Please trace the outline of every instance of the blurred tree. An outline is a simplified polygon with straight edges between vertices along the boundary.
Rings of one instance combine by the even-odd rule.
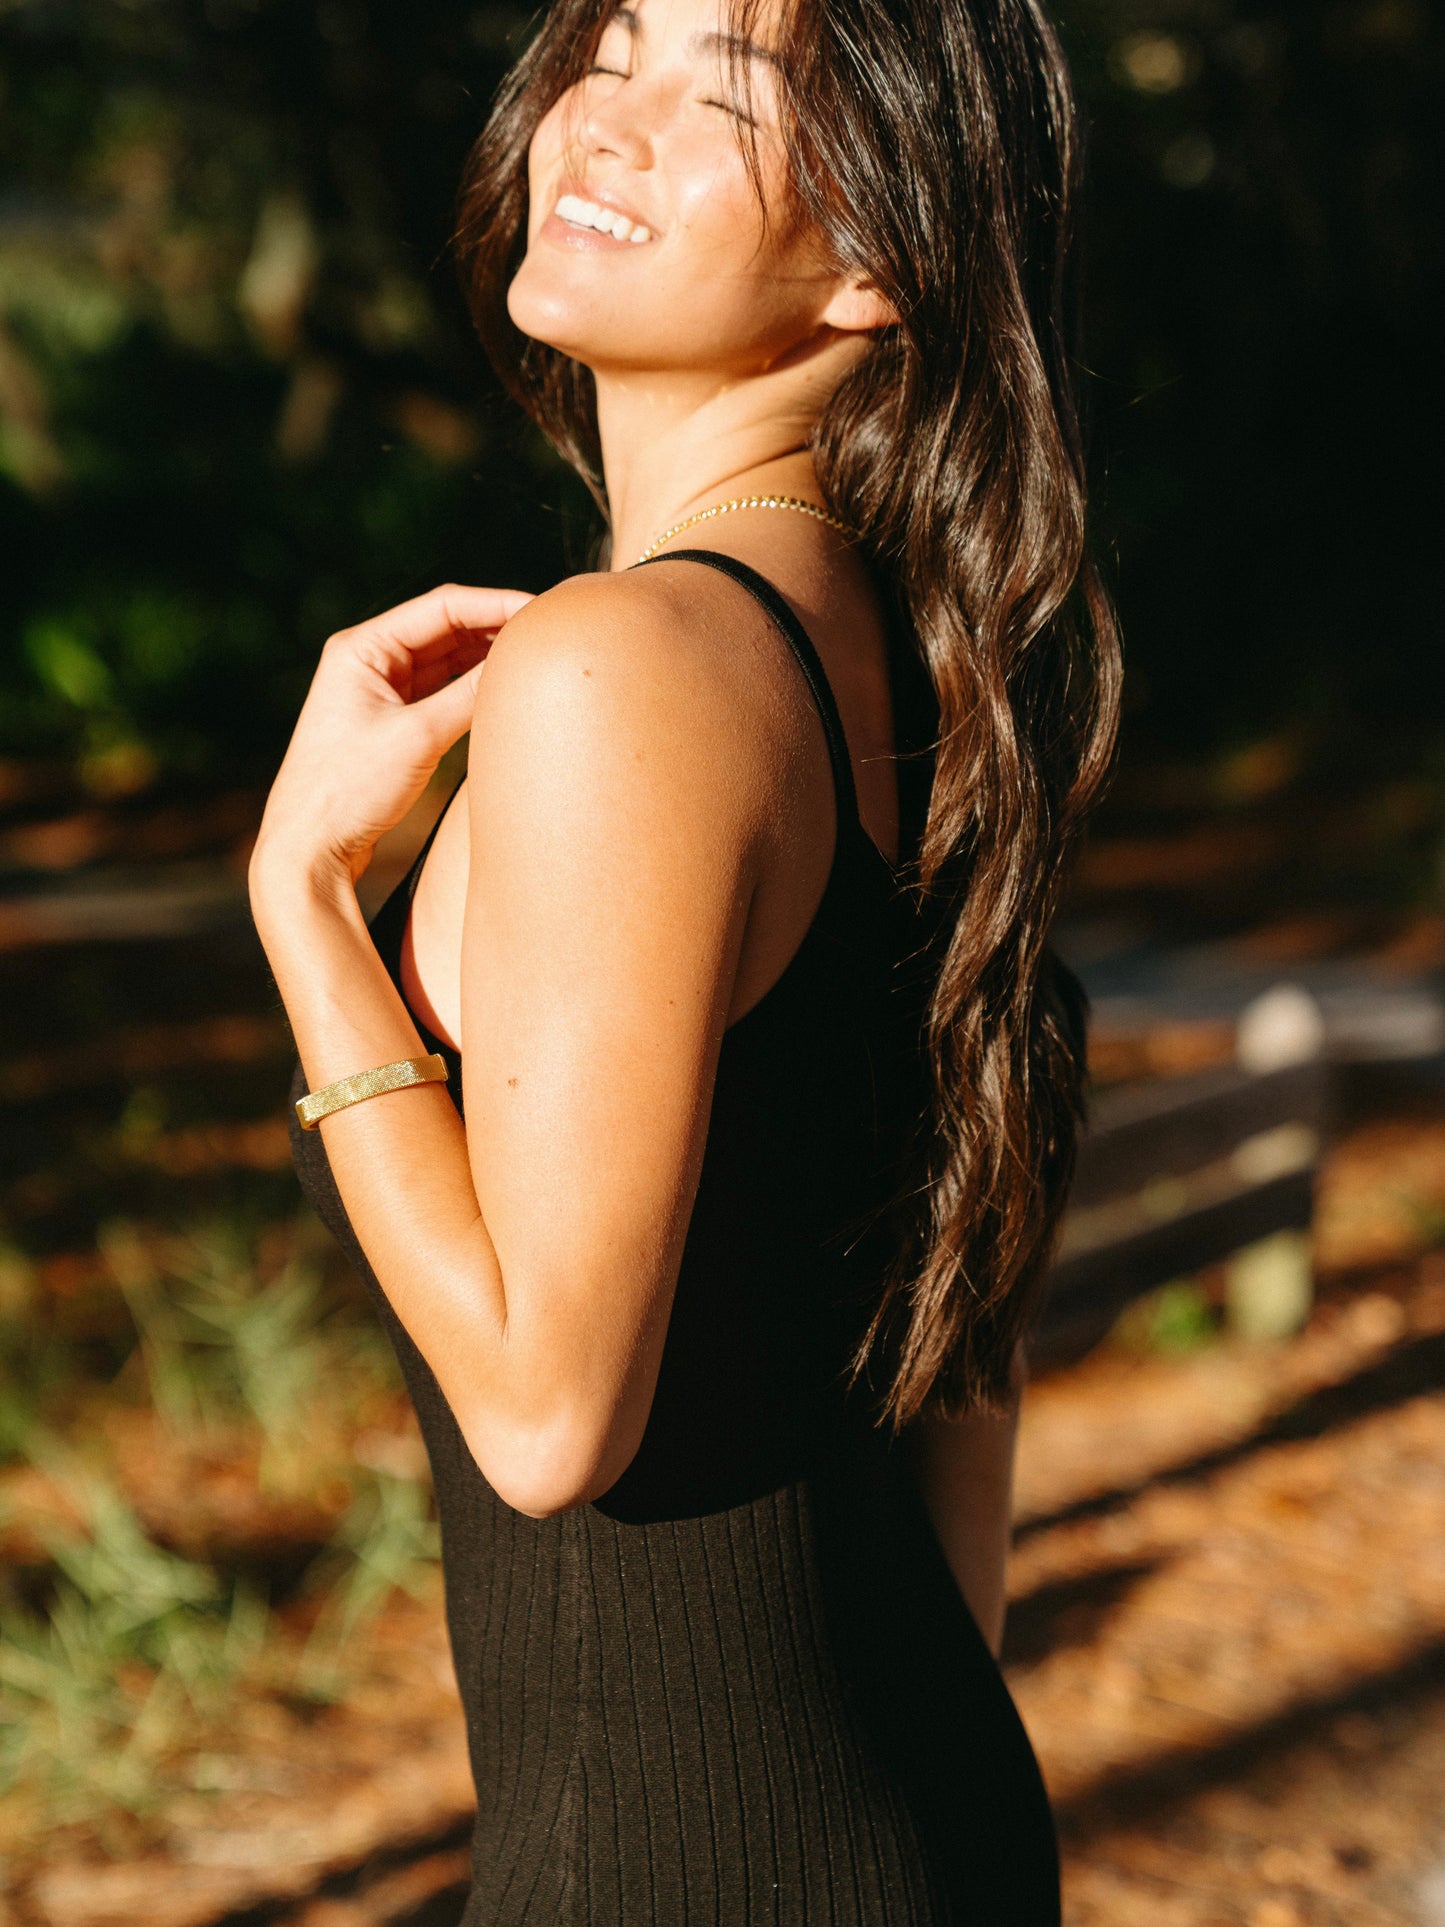
[[[434,5],[424,11],[273,0],[34,0],[0,15],[5,97],[0,160],[11,186],[0,213],[0,549],[15,640],[0,682],[2,747],[75,754],[94,789],[125,789],[161,768],[215,782],[256,774],[273,758],[327,630],[450,575],[538,586],[585,556],[586,511],[550,456],[501,406],[471,336],[446,255],[454,182],[525,20],[503,6]]]
[[[1113,545],[1129,655],[1131,724],[1135,748],[1202,749],[1292,728],[1306,748],[1374,763],[1399,756],[1401,732],[1440,738],[1439,605],[1432,566],[1439,506],[1441,227],[1441,24],[1427,0],[1065,0],[1065,25],[1091,115],[1088,304],[1089,365],[1097,372],[1096,488]]]
[[[92,789],[117,793],[163,771],[211,783],[258,775],[271,762],[325,631],[448,575],[537,586],[587,559],[588,512],[581,492],[499,400],[471,338],[445,251],[452,195],[465,151],[529,22],[503,0],[402,9],[341,0],[13,0],[0,22],[0,553],[8,630],[0,674],[0,748],[74,757]],[[1316,743],[1434,729],[1433,447],[1438,375],[1440,29],[1424,0],[1065,0],[1063,21],[1091,120],[1086,341],[1094,382],[1096,487],[1126,624],[1135,749],[1196,751],[1290,725]]]

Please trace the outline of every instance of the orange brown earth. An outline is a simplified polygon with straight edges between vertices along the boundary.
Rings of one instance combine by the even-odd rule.
[[[289,1044],[253,947],[233,928],[129,944],[37,948],[22,895],[0,949],[0,1325],[0,1604],[38,1626],[63,1581],[70,1603],[47,1647],[0,1623],[0,1750],[10,1701],[30,1707],[31,1749],[0,1795],[0,1927],[451,1927],[464,1886],[469,1785],[446,1647],[423,1458],[413,1422],[352,1285],[295,1209],[280,1113]],[[1288,1341],[1247,1345],[1220,1321],[1221,1279],[1199,1278],[1190,1349],[1136,1316],[1082,1362],[1037,1379],[1024,1406],[1006,1670],[1057,1802],[1071,1927],[1439,1927],[1445,1911],[1445,1113],[1376,1118],[1335,1145],[1320,1176],[1313,1237],[1318,1296],[1307,1326]],[[1409,973],[1445,965],[1445,917],[1279,905],[1281,879],[1322,848],[1345,881],[1375,860],[1372,823],[1342,804],[1333,814],[1303,807],[1187,840],[1146,829],[1098,844],[1076,892],[1089,913],[1142,904],[1186,940],[1222,905],[1260,959],[1279,963],[1365,950]],[[239,890],[253,798],[181,814],[137,799],[122,817],[33,793],[0,851],[11,870],[82,878],[88,863],[213,861]],[[1092,1068],[1099,1083],[1199,1069],[1231,1055],[1229,1026],[1202,1022],[1094,1035]],[[115,1614],[149,1586],[160,1603],[140,1639]],[[409,825],[375,885],[398,873],[423,826]],[[1424,805],[1404,788],[1390,806],[1408,830]]]
[[[1322,1305],[1300,1339],[1264,1353],[1227,1344],[1184,1360],[1126,1360],[1106,1353],[1032,1387],[1025,1419],[1007,1659],[1011,1685],[1040,1753],[1063,1832],[1070,1927],[1193,1927],[1432,1923],[1440,1918],[1445,1843],[1445,1267],[1430,1263]]]
[[[1445,1917],[1445,1254],[1406,1251],[1392,1187],[1367,1211],[1370,1172],[1409,1170],[1423,1191],[1445,1188],[1445,1131],[1428,1120],[1366,1128],[1337,1149],[1321,1183],[1321,1293],[1307,1328],[1289,1342],[1250,1346],[1226,1337],[1180,1356],[1131,1351],[1117,1341],[1030,1387],[1022,1429],[1006,1672],[1050,1781],[1064,1840],[1069,1927],[1384,1927]],[[38,1852],[14,1793],[2,1808],[10,1920],[30,1927],[189,1927],[241,1918],[319,1927],[446,1921],[463,1886],[468,1782],[434,1575],[418,1599],[395,1593],[355,1643],[330,1703],[298,1697],[285,1669],[307,1638],[307,1605],[279,1615],[266,1668],[221,1731],[198,1735],[167,1764],[169,1792],[152,1812],[51,1830]],[[155,1444],[134,1412],[112,1428],[112,1461],[156,1535],[232,1545],[247,1532],[320,1540],[339,1494],[244,1504],[255,1469],[224,1477],[201,1456],[184,1468],[190,1521],[159,1497]],[[417,1443],[403,1406],[382,1398],[358,1430],[363,1455],[405,1466]],[[37,1473],[9,1476],[10,1535],[54,1501]],[[1397,1262],[1379,1262],[1392,1224]]]

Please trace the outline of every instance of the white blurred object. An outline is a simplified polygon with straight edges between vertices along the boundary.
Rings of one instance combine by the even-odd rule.
[[[1321,1056],[1326,1042],[1326,1021],[1317,1000],[1297,984],[1281,983],[1255,997],[1241,1012],[1236,1024],[1236,1059],[1241,1069],[1252,1075],[1262,1075]]]
[[[1284,1339],[1299,1331],[1307,1321],[1313,1300],[1313,1279],[1308,1235],[1300,1230],[1282,1230],[1242,1248],[1227,1261],[1225,1294],[1229,1325],[1237,1335],[1248,1340],[1265,1341]]]
[[[1434,991],[1424,986],[1365,986],[1334,989],[1324,996],[1322,1005],[1332,1058],[1376,1061],[1429,1056],[1445,1050],[1445,1009]]]
[[[1420,1878],[1417,1888],[1420,1927],[1445,1927],[1445,1862],[1431,1868]]]
[[[1318,1159],[1321,1146],[1320,1135],[1313,1127],[1302,1123],[1286,1123],[1242,1139],[1230,1156],[1232,1173],[1242,1184],[1261,1185],[1312,1167]]]
[[[262,205],[250,254],[241,272],[236,299],[260,343],[277,356],[288,356],[299,343],[303,315],[315,283],[320,259],[317,239],[306,204],[294,193],[272,194]]]

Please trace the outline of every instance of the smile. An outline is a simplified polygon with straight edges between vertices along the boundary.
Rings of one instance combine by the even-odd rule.
[[[554,211],[556,217],[568,226],[593,230],[633,244],[641,244],[652,240],[652,231],[644,224],[634,221],[619,212],[568,192],[558,199]]]

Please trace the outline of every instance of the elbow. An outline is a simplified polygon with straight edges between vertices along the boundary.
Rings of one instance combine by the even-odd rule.
[[[502,1502],[514,1511],[535,1519],[546,1519],[577,1508],[602,1495],[617,1480],[635,1452],[636,1441],[623,1453],[597,1428],[567,1413],[532,1422],[499,1422],[493,1415],[463,1427],[465,1442],[484,1479]]]
[[[580,1507],[597,1494],[586,1480],[570,1475],[566,1467],[540,1468],[529,1465],[499,1468],[484,1465],[481,1469],[488,1483],[503,1503],[513,1511],[536,1520],[545,1520]]]

